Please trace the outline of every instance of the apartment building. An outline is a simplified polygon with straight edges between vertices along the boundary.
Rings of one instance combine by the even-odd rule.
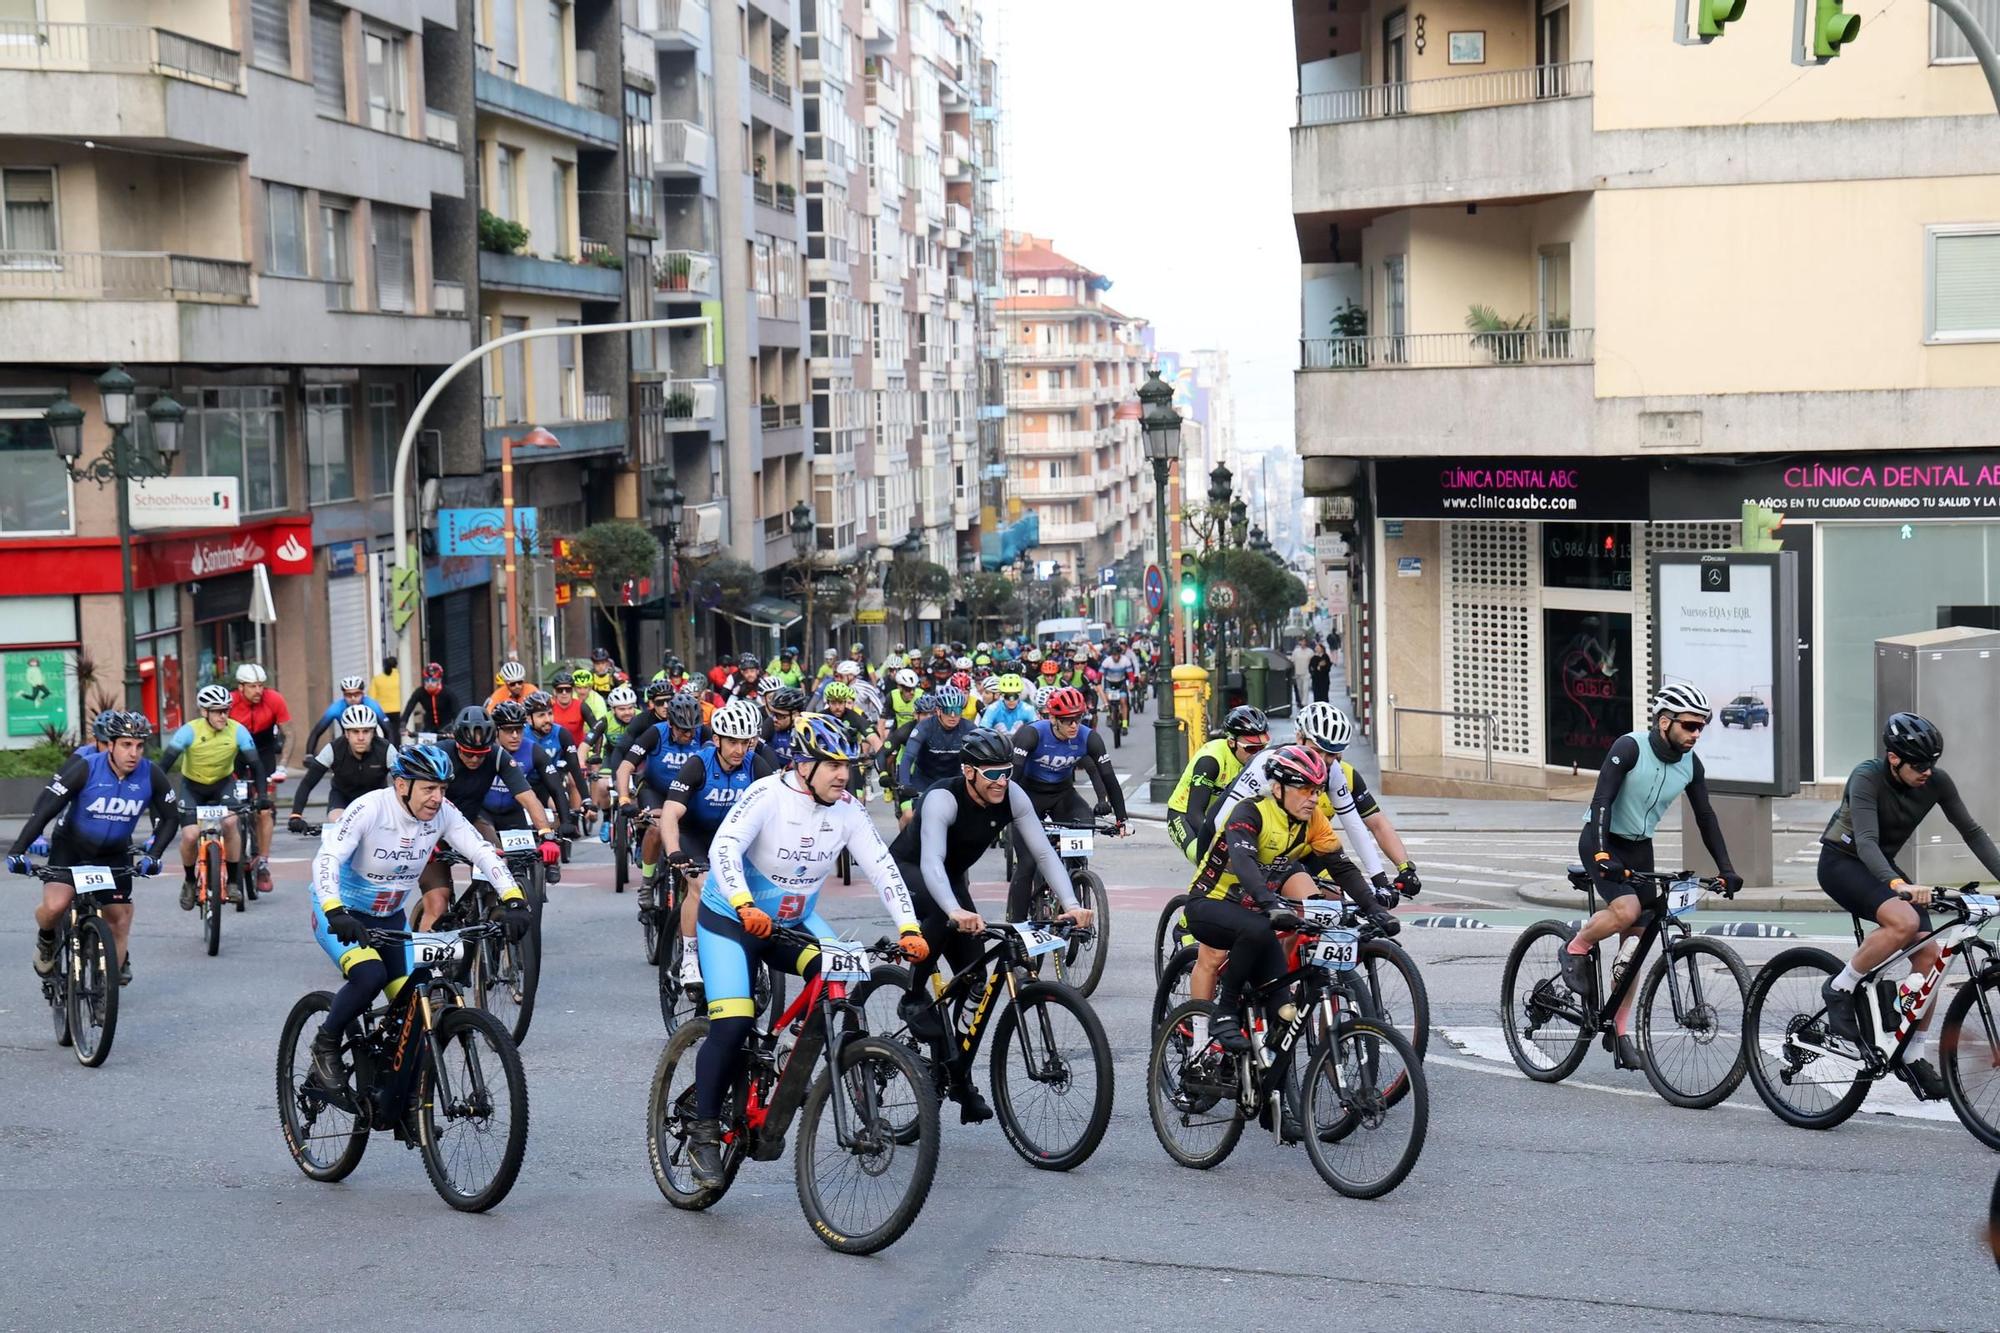
[[[1304,282],[1296,428],[1308,493],[1326,497],[1353,549],[1355,654],[1357,699],[1382,736],[1396,706],[1461,710],[1449,723],[1411,715],[1400,729],[1409,770],[1453,774],[1484,754],[1487,725],[1509,786],[1596,765],[1610,737],[1629,728],[1652,686],[1649,577],[1655,552],[1730,545],[1746,499],[1777,505],[1801,567],[1803,774],[1833,782],[1873,748],[1873,640],[1955,623],[1993,624],[1988,582],[1994,421],[2000,410],[2000,150],[1989,93],[1961,38],[1926,6],[1892,6],[1868,17],[1857,41],[1819,69],[1788,62],[1794,13],[1787,3],[1753,5],[1712,44],[1677,41],[1672,7],[1577,0],[1465,0],[1417,15],[1394,0],[1321,0],[1296,6],[1299,118],[1293,133],[1293,202]],[[1718,700],[1768,682],[1698,681]]]
[[[472,123],[452,110],[450,70],[469,61],[469,40],[448,0],[373,0],[362,8],[300,0],[31,0],[0,6],[0,100],[16,111],[0,130],[0,502],[0,662],[13,674],[34,658],[50,692],[7,692],[0,746],[32,744],[44,725],[74,731],[94,708],[118,701],[125,662],[116,490],[70,481],[53,450],[44,411],[64,397],[84,411],[83,464],[112,440],[94,382],[114,362],[136,381],[135,438],[150,440],[145,408],[166,394],[187,410],[174,472],[189,500],[180,510],[147,502],[132,544],[132,619],[146,710],[162,728],[187,717],[195,689],[259,658],[301,707],[330,698],[338,674],[370,674],[394,638],[385,586],[393,539],[387,495],[397,441],[419,390],[470,345],[467,272],[433,247],[440,220],[467,192],[460,142]]]
[[[1101,584],[1101,571],[1130,555],[1145,559],[1155,521],[1154,482],[1138,427],[1135,393],[1143,378],[1148,353],[1144,321],[1118,312],[1102,299],[1110,280],[1056,251],[1053,240],[1013,230],[1005,235],[1004,294],[999,300],[1006,382],[1007,505],[1035,514],[1040,535],[1031,559],[1053,562],[1073,587]]]

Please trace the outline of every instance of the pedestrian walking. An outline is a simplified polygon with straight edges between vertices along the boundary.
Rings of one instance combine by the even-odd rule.
[[[1323,641],[1316,644],[1307,664],[1314,702],[1330,702],[1331,678],[1333,662],[1326,645]]]

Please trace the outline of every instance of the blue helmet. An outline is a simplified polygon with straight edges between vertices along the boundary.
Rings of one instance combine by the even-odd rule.
[[[395,776],[414,781],[449,782],[452,776],[452,762],[444,750],[436,745],[418,745],[399,750],[394,767]]]
[[[944,713],[954,714],[962,712],[966,702],[966,696],[963,690],[954,685],[946,684],[933,691],[938,710]]]
[[[92,720],[91,729],[93,739],[100,743],[107,743],[112,737],[111,729],[116,710],[105,709],[99,711]]]
[[[818,713],[803,713],[794,721],[792,729],[792,755],[794,762],[822,759],[851,761],[860,758],[860,747],[845,726],[829,715]]]
[[[918,695],[913,705],[914,712],[918,714],[933,713],[937,711],[938,705],[936,695],[926,692]]]

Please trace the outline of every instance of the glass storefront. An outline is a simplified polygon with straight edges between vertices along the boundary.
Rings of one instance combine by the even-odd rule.
[[[166,733],[178,728],[183,723],[179,604],[177,588],[171,586],[135,592],[132,599],[133,626],[142,691],[142,707],[158,733]]]

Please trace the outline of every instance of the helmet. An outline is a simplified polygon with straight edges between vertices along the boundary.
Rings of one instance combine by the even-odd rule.
[[[393,769],[394,776],[414,781],[449,782],[452,776],[452,763],[445,751],[434,745],[418,745],[399,750]]]
[[[339,725],[342,730],[358,729],[375,730],[379,728],[380,722],[374,710],[363,703],[347,707],[339,716]]]
[[[211,684],[200,689],[197,694],[196,701],[198,708],[204,711],[220,709],[225,710],[231,706],[231,696],[229,690],[218,684]]]
[[[143,712],[114,710],[107,725],[108,739],[149,739],[152,734],[151,724]]]
[[[528,711],[521,703],[511,700],[503,700],[491,710],[491,720],[496,728],[526,726]]]
[[[482,707],[470,706],[460,712],[453,724],[453,739],[461,750],[469,749],[482,751],[493,747],[495,732],[492,719]]]
[[[1273,784],[1316,788],[1325,786],[1328,776],[1328,766],[1324,757],[1311,747],[1293,744],[1285,746],[1274,752],[1267,765],[1265,772],[1266,778]]]
[[[618,685],[610,691],[607,700],[610,707],[635,707],[638,701],[637,697],[629,685]]]
[[[962,671],[957,671],[949,678],[950,684],[962,691],[969,691],[973,682],[968,672]]]
[[[670,728],[690,732],[697,730],[702,724],[701,704],[697,697],[684,693],[676,693],[670,702],[667,717]]]
[[[1697,713],[1706,718],[1712,715],[1712,708],[1706,695],[1697,687],[1691,684],[1675,682],[1663,685],[1654,698],[1650,714],[1656,718],[1662,713]]]
[[[937,712],[938,705],[936,696],[928,691],[919,695],[914,703],[914,711],[918,714],[925,714]]]
[[[935,679],[939,680],[948,679],[953,669],[947,660],[940,658],[934,658],[928,663],[927,672]]]
[[[963,711],[966,701],[965,691],[955,684],[948,684],[934,692],[939,711],[952,715]]]
[[[750,699],[736,699],[725,705],[711,716],[710,727],[716,736],[741,740],[755,740],[761,736],[763,727],[762,712]]]
[[[859,758],[859,748],[846,728],[838,720],[823,714],[807,712],[800,715],[795,721],[792,728],[794,762],[810,759],[824,759],[851,761]]]
[[[1296,717],[1297,735],[1320,750],[1332,754],[1339,754],[1352,740],[1352,728],[1349,719],[1333,703],[1322,701],[1317,701],[1302,706]]]
[[[837,702],[854,702],[856,698],[856,693],[852,686],[838,681],[827,684],[823,694],[823,700],[828,703]]]
[[[92,720],[91,731],[93,739],[98,742],[108,742],[111,738],[111,729],[118,710],[106,709],[98,712]]]
[[[773,691],[765,702],[768,709],[792,714],[801,713],[808,708],[810,700],[805,691],[796,687],[782,686],[777,690]]]
[[[997,683],[997,690],[1004,695],[1016,695],[1026,692],[1027,684],[1019,674],[1010,672],[999,677]]]
[[[861,673],[861,664],[850,659],[845,659],[836,664],[836,675],[844,677],[855,677]]]
[[[1031,664],[1040,662],[1042,658],[1042,654],[1039,649],[1031,647],[1023,655],[1023,661]]]
[[[974,656],[972,660],[975,667],[984,668],[992,665],[992,657],[987,653],[983,651]]]
[[[850,644],[849,653],[861,653],[865,652],[865,645],[860,642],[855,642]]]
[[[257,664],[246,663],[240,665],[236,668],[235,677],[238,683],[264,683],[267,678],[265,670]]]
[[[673,695],[676,691],[672,683],[663,678],[650,681],[645,688],[645,697],[649,702]]]
[[[998,683],[999,679],[996,675],[988,674],[979,681],[979,689],[982,694],[990,695],[998,692]]]
[[[970,671],[973,665],[971,658],[962,655],[953,659],[953,665],[956,670],[961,671]]]
[[[1883,743],[1886,750],[1907,762],[1921,764],[1934,764],[1941,756],[1944,744],[1941,731],[1933,723],[1918,715],[1906,711],[1893,714],[1884,725]]]
[[[1060,671],[1059,665],[1054,660],[1046,660],[1041,663],[1041,674],[1046,677],[1052,678],[1058,675]]]
[[[336,687],[343,692],[361,690],[365,688],[365,681],[360,675],[348,675],[340,678]]]
[[[553,700],[549,694],[540,690],[536,690],[527,695],[522,701],[522,705],[527,713],[531,715],[535,713],[552,710]]]
[[[782,679],[774,675],[768,675],[761,677],[757,685],[757,691],[760,697],[771,695],[786,687]]]
[[[591,656],[592,662],[608,662],[611,660],[609,652],[606,648],[600,646],[592,650]]]
[[[897,670],[893,681],[897,686],[907,690],[917,688],[920,683],[920,678],[916,672],[907,668]]]
[[[1260,709],[1245,704],[1231,709],[1224,719],[1224,731],[1233,737],[1255,734],[1269,734],[1269,722],[1265,713]]]
[[[761,659],[755,654],[746,652],[738,656],[735,663],[738,670],[761,669],[763,664]]]
[[[970,732],[962,743],[960,752],[963,763],[976,766],[1011,763],[1013,759],[1013,742],[996,729],[980,728]]]
[[[422,674],[425,680],[442,680],[444,676],[444,669],[440,663],[430,662],[425,667]]]
[[[580,689],[589,688],[593,686],[595,678],[594,673],[586,668],[579,668],[572,672],[569,681]],[[558,685],[562,678],[558,677]]]
[[[786,645],[781,652],[781,657],[788,658],[797,658],[800,654],[800,649],[792,645]]]
[[[1081,691],[1073,687],[1063,687],[1054,690],[1049,694],[1043,709],[1051,718],[1081,718],[1088,710],[1088,704]]]
[[[526,672],[524,666],[516,661],[510,661],[502,664],[498,673],[499,680],[505,684],[513,684],[522,682],[526,680]]]

